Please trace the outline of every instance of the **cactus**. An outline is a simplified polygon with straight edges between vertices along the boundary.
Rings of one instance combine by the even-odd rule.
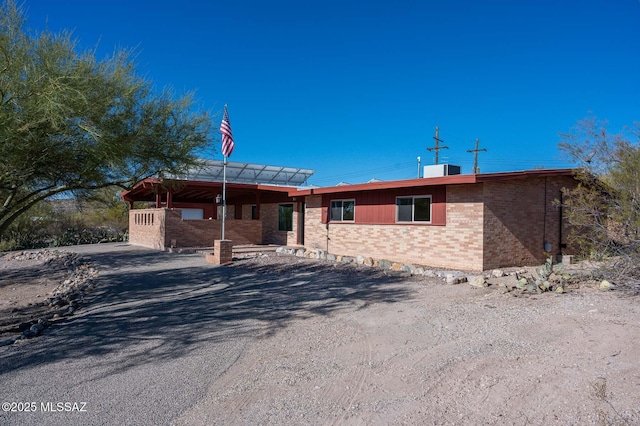
[[[521,277],[517,274],[516,276],[518,280],[517,288],[531,293],[535,292],[540,293],[554,290],[557,293],[564,293],[564,280],[570,277],[567,275],[559,275],[565,266],[561,263],[554,265],[552,256],[551,258],[550,256],[542,267],[536,269],[537,277]],[[554,285],[551,281],[551,277],[555,274],[560,276],[559,282]]]
[[[517,276],[518,279],[517,288],[522,289],[526,288],[526,287],[528,284],[528,279],[524,277],[521,277]]]

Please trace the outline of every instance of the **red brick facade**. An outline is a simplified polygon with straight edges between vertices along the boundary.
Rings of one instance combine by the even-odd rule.
[[[129,242],[134,245],[163,250],[165,247],[165,229],[164,225],[165,219],[165,209],[138,209],[129,211]]]
[[[570,176],[552,176],[546,177],[499,180],[468,184],[450,185],[446,187],[446,223],[442,226],[431,224],[383,224],[336,222],[323,223],[323,199],[327,194],[306,196],[305,247],[324,250],[334,254],[371,257],[427,265],[436,267],[469,270],[483,270],[506,266],[515,266],[542,263],[545,258],[545,242],[550,253],[555,255],[572,250],[561,245],[565,243],[568,230],[565,223],[560,231],[560,210],[553,202],[560,198],[560,188],[573,185],[575,181]],[[421,195],[428,194],[428,187],[418,189]],[[335,194],[336,199],[342,198],[342,194]],[[358,216],[358,206],[356,201],[356,219]]]
[[[288,202],[261,205],[261,211],[260,209],[261,221],[263,223],[262,236],[262,240],[264,244],[291,245],[295,245],[299,244],[298,237],[299,202],[292,201]],[[293,231],[281,231],[278,229],[279,223],[279,204],[292,204],[294,209],[293,214]]]
[[[129,240],[131,244],[162,250],[172,247],[212,247],[214,240],[221,239],[221,220],[210,219],[198,220],[182,220],[182,209],[161,209],[142,209],[130,210],[129,225]],[[287,232],[278,231],[278,204],[261,204],[261,220],[251,220],[251,205],[242,206],[242,219],[234,219],[235,211],[234,206],[228,206],[225,224],[225,239],[233,241],[233,245],[263,244],[296,245],[298,236],[297,224],[298,212],[297,203],[293,202],[294,206],[293,221],[294,227],[293,231]],[[197,208],[196,204],[191,204],[189,208]]]
[[[485,269],[506,265],[522,265],[540,263],[545,260],[545,244],[550,253],[556,254],[576,252],[570,247],[565,247],[569,230],[566,220],[561,226],[561,210],[556,202],[561,196],[561,188],[576,185],[573,177],[563,177],[545,177],[484,183],[484,261]]]
[[[130,211],[129,226],[129,240],[131,244],[162,250],[171,247],[213,247],[213,241],[221,238],[221,220],[182,220],[181,209],[141,209]],[[262,223],[257,220],[244,220],[226,219],[225,224],[225,238],[234,241],[235,245],[250,244],[262,244]],[[153,218],[145,222],[140,222],[140,218]]]
[[[472,189],[461,186],[449,186],[447,190],[447,205],[446,212],[447,222],[446,226],[418,224],[395,224],[321,223],[320,196],[307,197],[307,206],[305,226],[305,246],[325,250],[334,254],[369,257],[429,265],[436,267],[466,269],[482,269],[482,249],[482,203],[480,197]]]
[[[240,185],[236,185],[236,202],[228,206],[225,235],[234,245],[249,244],[303,245],[310,249],[318,249],[337,255],[362,256],[435,267],[468,270],[484,270],[506,266],[516,266],[542,263],[547,255],[572,254],[576,251],[566,245],[569,229],[562,219],[562,210],[555,204],[561,195],[561,188],[576,186],[570,170],[537,170],[524,172],[448,176],[433,178],[301,190],[289,189],[288,193],[269,188],[264,194],[254,187],[250,197],[242,196]],[[130,243],[157,249],[172,247],[209,247],[221,237],[220,206],[214,212],[213,203],[175,202],[183,208],[203,208],[205,220],[182,220],[181,210],[161,208],[130,211]],[[429,197],[431,201],[431,222],[396,223],[396,199],[400,197]],[[331,200],[355,200],[354,220],[340,222],[328,220]],[[279,207],[283,204],[293,205],[292,230],[279,230]]]

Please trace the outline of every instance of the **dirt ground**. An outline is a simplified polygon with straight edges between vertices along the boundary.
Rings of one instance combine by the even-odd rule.
[[[0,255],[0,340],[18,334],[18,326],[22,323],[26,323],[37,319],[52,311],[45,300],[69,277],[69,268],[65,265],[65,261],[72,253],[63,250],[45,251],[35,252],[16,252]]]
[[[548,293],[524,297],[520,292],[506,292],[497,282],[516,278],[489,279],[490,286],[481,289],[465,284],[447,285],[439,278],[393,276],[385,290],[390,295],[386,301],[354,297],[352,305],[335,311],[309,305],[306,316],[295,319],[276,332],[264,333],[208,391],[207,397],[187,409],[175,424],[376,424],[638,425],[640,421],[640,298],[622,290],[600,291],[588,283],[573,285],[566,294]],[[0,326],[19,321],[40,309],[38,304],[66,274],[56,263],[3,257],[0,261]],[[336,274],[352,276],[354,292],[366,285],[365,267],[325,263],[326,273],[302,278],[290,291],[304,291],[305,282],[324,280],[329,290]],[[321,261],[274,255],[237,260],[231,268],[241,274],[243,266],[259,264],[265,268],[293,271],[298,263]],[[383,271],[370,269],[371,276],[379,276]]]

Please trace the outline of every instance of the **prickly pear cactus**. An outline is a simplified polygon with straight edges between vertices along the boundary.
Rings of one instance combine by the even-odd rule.
[[[521,277],[517,274],[518,281],[516,288],[532,293],[535,292],[540,293],[554,290],[557,293],[564,293],[564,279],[568,279],[568,275],[561,275],[559,274],[565,266],[561,263],[554,265],[552,257],[548,257],[542,267],[536,269],[537,277]],[[560,279],[558,284],[552,284],[551,277],[555,274],[560,275]]]

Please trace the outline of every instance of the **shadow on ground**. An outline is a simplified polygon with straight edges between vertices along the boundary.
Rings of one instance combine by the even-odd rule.
[[[0,376],[13,368],[28,368],[42,363],[90,356],[112,373],[126,370],[137,365],[177,358],[192,351],[206,347],[207,343],[246,336],[265,337],[287,326],[290,321],[315,315],[330,315],[340,309],[356,309],[369,303],[391,303],[409,298],[413,292],[405,285],[395,285],[405,278],[385,275],[375,270],[294,258],[276,260],[272,257],[239,261],[230,266],[214,267],[207,264],[193,264],[193,255],[180,262],[180,255],[154,252],[130,251],[126,253],[100,253],[90,256],[101,271],[115,266],[97,280],[97,286],[78,315],[72,317],[64,323],[50,327],[37,344],[0,354]]]

